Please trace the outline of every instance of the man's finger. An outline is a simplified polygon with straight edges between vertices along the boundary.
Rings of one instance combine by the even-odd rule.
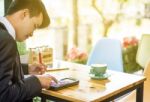
[[[58,80],[54,77],[50,75],[48,76],[56,83],[58,83]]]

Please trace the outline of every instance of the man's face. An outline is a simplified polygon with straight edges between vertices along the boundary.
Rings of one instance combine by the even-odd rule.
[[[15,28],[16,32],[16,40],[21,42],[22,41],[23,41],[32,36],[34,31],[35,30],[41,25],[43,20],[43,16],[41,12],[38,16],[36,16],[30,17],[29,13],[27,12],[26,14],[26,11],[23,17],[22,17],[18,26],[16,30]]]

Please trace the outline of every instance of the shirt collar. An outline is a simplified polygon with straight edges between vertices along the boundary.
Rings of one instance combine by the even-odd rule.
[[[9,21],[6,17],[0,17],[0,22],[3,23],[9,33],[14,39],[15,41],[16,37],[15,30],[11,23]]]

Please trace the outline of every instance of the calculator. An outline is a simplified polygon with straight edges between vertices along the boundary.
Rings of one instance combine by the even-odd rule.
[[[72,78],[64,78],[60,80],[59,79],[58,83],[52,82],[50,86],[49,90],[58,90],[66,88],[72,86],[79,84],[79,80]]]

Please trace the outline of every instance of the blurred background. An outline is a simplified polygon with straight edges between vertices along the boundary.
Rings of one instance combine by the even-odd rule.
[[[136,51],[138,47],[138,42],[143,34],[150,34],[150,0],[54,0],[42,0],[45,5],[49,15],[51,19],[51,24],[47,28],[35,31],[34,36],[30,38],[24,42],[18,43],[18,47],[21,55],[26,54],[29,50],[29,48],[34,48],[43,46],[47,46],[53,49],[54,59],[67,60],[70,53],[78,53],[76,52],[84,53],[87,59],[90,52],[93,47],[98,40],[103,37],[119,39],[122,43],[123,52],[124,56],[129,57],[132,52],[132,59],[135,61],[131,61],[136,63],[135,60]],[[11,1],[12,0],[0,0],[0,15],[3,16],[7,8]],[[130,58],[124,60],[125,63],[128,59],[130,63]],[[129,48],[131,51],[126,50]]]

